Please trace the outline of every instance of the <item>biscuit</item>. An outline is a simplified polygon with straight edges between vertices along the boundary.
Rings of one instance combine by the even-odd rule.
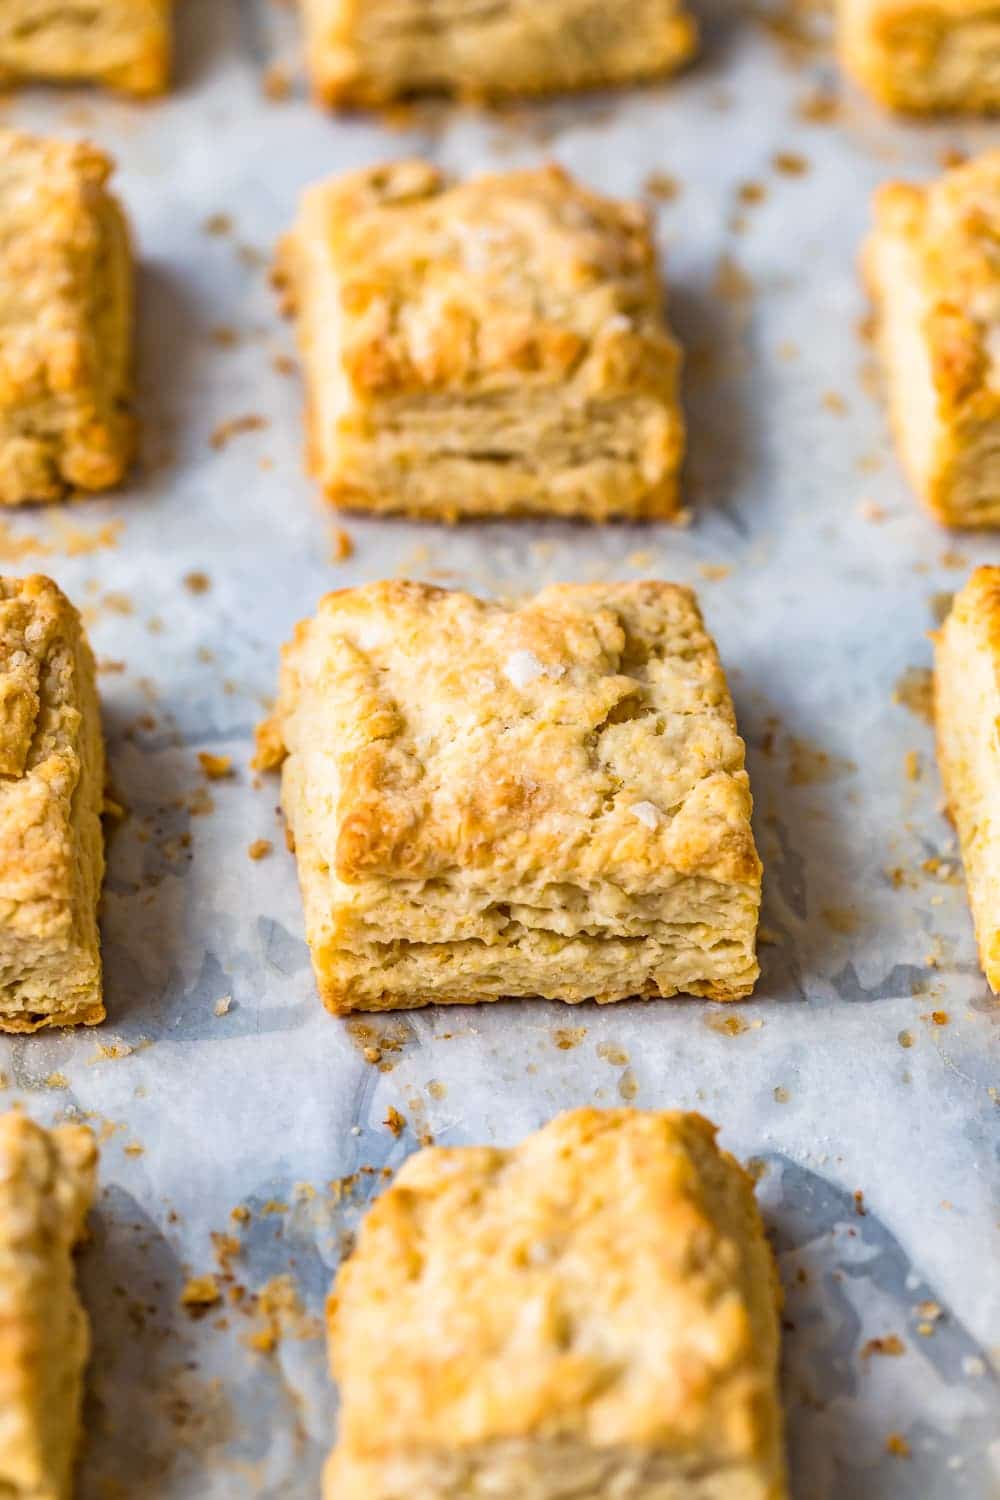
[[[839,51],[844,68],[879,102],[897,111],[921,115],[940,113],[991,113],[1000,110],[1000,7],[997,0],[837,0],[837,27]]]
[[[112,163],[90,146],[41,139],[10,131],[0,131],[0,505],[63,499],[70,490],[102,491],[116,484],[123,476],[133,451],[135,433],[131,405],[132,275],[128,231],[120,206],[106,187]]]
[[[308,64],[317,100],[328,105],[375,105],[408,95],[440,91],[475,100],[581,89],[643,79],[672,72],[686,62],[697,48],[697,28],[679,0],[632,0],[626,5],[609,4],[607,0],[498,0],[485,6],[470,0],[350,0],[303,0]]]
[[[415,583],[387,582],[327,595],[284,650],[278,706],[259,732],[259,765],[283,763],[282,803],[298,862],[308,937],[321,998],[336,1013],[537,995],[571,1002],[693,994],[726,1001],[750,994],[758,972],[754,949],[762,876],[750,825],[751,795],[724,671],[690,590],[662,582],[551,586],[515,609]]]
[[[97,1153],[92,1133],[84,1127],[64,1126],[47,1132],[19,1113],[0,1114],[0,1492],[6,1500],[70,1500],[72,1473],[79,1435],[83,1374],[89,1352],[89,1323],[76,1291],[72,1253],[83,1235],[85,1218],[94,1194]]]
[[[678,399],[680,352],[664,323],[662,294],[648,215],[639,204],[609,200],[588,192],[555,167],[483,177],[449,188],[435,168],[417,161],[358,172],[314,186],[304,197],[297,224],[280,249],[275,272],[289,311],[296,312],[307,387],[310,467],[335,505],[435,519],[528,513],[604,518],[668,516],[677,511],[684,428]]]
[[[864,252],[864,268],[876,306],[880,348],[887,373],[890,408],[900,452],[912,484],[936,518],[949,526],[978,527],[1000,525],[1000,261],[995,250],[1000,236],[1000,153],[1000,149],[947,172],[928,187],[894,182],[880,189],[875,201],[875,227]]]
[[[51,580],[36,575],[23,580],[0,578],[0,1031],[23,1032],[44,1027],[96,1023],[104,1018],[97,910],[104,867],[101,815],[104,778],[104,756],[93,659],[77,612]]]
[[[137,96],[161,94],[168,85],[171,53],[170,16],[173,0],[90,0],[84,5],[72,0],[53,5],[52,0],[4,0],[0,8],[0,87],[31,80],[65,83],[94,82]]]
[[[353,1256],[341,1267],[328,1309],[331,1367],[341,1391],[340,1433],[324,1479],[326,1500],[460,1500],[486,1494],[493,1500],[782,1500],[787,1495],[778,1392],[778,1284],[750,1179],[733,1158],[715,1146],[715,1127],[696,1113],[580,1109],[561,1116],[511,1150],[481,1148],[429,1149],[412,1156],[363,1222]]]
[[[935,637],[934,693],[938,756],[948,808],[958,833],[982,967],[992,991],[1000,994],[1000,740],[1000,566],[979,566],[955,598],[950,613]]]

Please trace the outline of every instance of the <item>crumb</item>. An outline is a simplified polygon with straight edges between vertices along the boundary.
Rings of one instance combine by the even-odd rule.
[[[393,1107],[389,1106],[386,1117],[383,1123],[397,1139],[402,1134],[406,1127],[407,1122],[406,1117]]]
[[[950,147],[943,149],[939,155],[940,165],[946,170],[964,165],[968,159],[968,153],[960,148]]]
[[[740,202],[749,205],[763,202],[767,195],[767,188],[764,184],[753,181],[747,181],[740,184],[737,191]]]
[[[295,374],[297,368],[294,359],[287,355],[279,354],[272,359],[272,367],[276,373],[286,376],[290,376]]]
[[[855,1190],[853,1194],[855,1213],[859,1216],[867,1216],[867,1211],[864,1204],[864,1195],[862,1190]]]
[[[240,337],[233,328],[227,325],[215,325],[210,331],[210,339],[216,346],[225,349],[231,349],[237,346]]]
[[[195,1310],[203,1310],[217,1304],[222,1298],[216,1278],[212,1274],[190,1277],[181,1292],[180,1305]]]
[[[271,840],[260,838],[251,843],[248,847],[247,852],[250,859],[256,861],[261,860],[272,852],[273,846]]]
[[[230,1211],[230,1218],[237,1223],[244,1223],[250,1220],[250,1210],[244,1205],[238,1205]]]
[[[194,595],[205,594],[211,587],[211,579],[204,571],[192,571],[184,576],[183,582],[186,588]]]
[[[829,390],[823,394],[822,402],[825,409],[833,414],[843,416],[848,410],[846,401],[837,391]]]
[[[130,1143],[124,1147],[124,1154],[131,1157],[137,1157],[144,1154],[144,1147],[138,1143]]]
[[[586,1027],[568,1028],[567,1026],[553,1029],[552,1038],[555,1046],[560,1050],[571,1050],[580,1045],[586,1035]]]
[[[338,527],[332,532],[331,561],[337,563],[345,561],[354,554],[355,548],[353,538],[345,529]]]
[[[777,1086],[773,1090],[773,1097],[775,1102],[783,1104],[790,1101],[790,1093],[785,1087]]]
[[[905,1354],[905,1346],[902,1340],[895,1334],[869,1339],[862,1349],[860,1357],[864,1360],[870,1359],[874,1355],[897,1357]]]
[[[68,1078],[62,1072],[51,1072],[44,1080],[46,1088],[64,1090],[70,1087]]]
[[[251,413],[229,419],[219,424],[210,435],[210,444],[213,449],[222,450],[234,436],[266,428],[269,424],[266,418],[258,414]]]
[[[903,1436],[897,1433],[891,1433],[886,1440],[886,1451],[894,1456],[907,1459],[911,1454],[909,1443]]]
[[[292,89],[291,79],[286,69],[277,63],[267,69],[263,76],[262,91],[265,98],[272,102],[282,102],[290,96]]]
[[[914,1039],[912,1033],[904,1029],[897,1034],[897,1040],[899,1045],[905,1049],[910,1049],[914,1044]]]
[[[233,775],[232,758],[227,755],[218,756],[207,752],[198,752],[198,759],[203,773],[207,779],[212,781],[228,779]]]
[[[806,174],[809,170],[809,163],[803,156],[798,153],[787,151],[783,151],[775,154],[771,162],[777,171],[785,175],[794,176],[800,176]]]
[[[225,995],[216,1001],[214,1007],[214,1014],[218,1017],[222,1017],[229,1013],[233,1002],[231,995]]]
[[[652,171],[646,177],[643,184],[644,193],[658,201],[665,202],[674,200],[681,193],[681,186],[677,179],[670,175],[660,171]]]
[[[730,576],[732,569],[730,565],[720,564],[699,564],[698,571],[701,577],[707,581],[720,581]]]
[[[905,775],[907,779],[914,782],[919,780],[921,775],[921,768],[919,752],[915,750],[911,750],[906,753],[904,760]]]
[[[210,216],[203,222],[202,229],[205,234],[212,236],[223,236],[232,232],[233,222],[229,215],[222,213],[217,213]]]

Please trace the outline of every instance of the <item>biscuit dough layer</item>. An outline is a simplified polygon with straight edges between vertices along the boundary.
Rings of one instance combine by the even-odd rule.
[[[713,1125],[695,1114],[583,1109],[563,1115],[513,1149],[426,1149],[411,1157],[363,1222],[354,1254],[341,1268],[329,1305],[330,1366],[342,1392],[339,1440],[326,1471],[327,1500],[464,1500],[481,1495],[496,1500],[783,1500],[786,1495],[778,1395],[777,1279],[749,1179],[732,1157],[717,1150]]]
[[[76,1291],[72,1253],[83,1234],[85,1218],[94,1194],[97,1153],[90,1130],[69,1125],[46,1132],[21,1114],[0,1114],[0,1494],[7,1500],[71,1500],[73,1464],[79,1437],[83,1374],[89,1351],[89,1323]]]
[[[303,0],[309,66],[316,94],[324,103],[374,105],[411,94],[442,91],[475,98],[581,89],[664,74],[679,68],[697,48],[697,25],[678,0],[631,0],[627,5],[609,4],[607,0],[444,0]]]
[[[283,653],[279,701],[260,738],[262,762],[283,765],[282,802],[297,855],[308,937],[322,999],[336,1013],[540,995],[572,1002],[687,993],[732,1000],[750,993],[758,972],[755,947],[761,872],[749,823],[751,801],[741,741],[721,664],[690,591],[664,583],[550,587],[517,609],[484,603],[468,595],[406,583],[384,583],[328,595]]]
[[[51,580],[37,575],[23,580],[0,578],[0,1031],[23,1032],[54,1025],[93,1024],[104,1018],[97,910],[104,867],[103,837],[100,820],[104,781],[104,756],[93,658],[77,612]]]
[[[901,455],[914,487],[935,516],[949,526],[1000,526],[1000,254],[1000,151],[993,151],[947,173],[926,187],[894,182],[882,188],[875,201],[875,229],[865,248],[864,267],[879,317],[879,339],[888,380],[890,408]]]
[[[308,190],[296,224],[280,249],[276,276],[297,322],[307,384],[310,465],[334,504],[439,519],[524,513],[637,518],[675,514],[685,431],[679,404],[680,351],[664,322],[662,293],[648,215],[641,205],[601,198],[581,188],[558,168],[500,174],[449,187],[435,168],[417,161],[352,173]]]

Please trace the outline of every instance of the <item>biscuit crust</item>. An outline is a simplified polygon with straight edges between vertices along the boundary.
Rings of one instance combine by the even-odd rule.
[[[697,47],[697,26],[679,0],[634,0],[626,7],[611,6],[604,0],[547,0],[543,6],[528,0],[498,0],[485,8],[474,0],[303,0],[308,62],[316,100],[327,105],[377,105],[416,93],[443,92],[474,100],[592,88],[671,73],[690,59]]]
[[[99,491],[115,485],[124,474],[134,449],[135,425],[131,409],[132,269],[127,226],[120,206],[106,186],[112,167],[108,158],[88,145],[39,139],[13,131],[0,131],[0,504],[59,500],[72,490]]]
[[[51,579],[36,575],[23,580],[0,578],[0,1031],[23,1032],[50,1026],[97,1023],[104,1018],[97,909],[104,868],[103,838],[100,820],[104,781],[104,757],[93,658],[76,611]]]
[[[993,993],[1000,993],[1000,746],[996,730],[1000,717],[1000,567],[984,566],[976,569],[963,589],[956,596],[950,613],[935,637],[935,710],[938,756],[948,809],[958,834],[976,932],[981,965]]]
[[[436,519],[529,513],[605,518],[668,516],[676,512],[685,431],[679,404],[680,350],[668,330],[649,217],[642,205],[606,199],[586,191],[556,167],[484,177],[451,187],[433,166],[415,160],[358,172],[314,186],[304,197],[297,223],[280,247],[275,274],[288,312],[295,313],[306,378],[310,467],[334,505]]]
[[[921,115],[948,113],[990,114],[1000,111],[1000,3],[996,0],[838,0],[838,39],[843,66],[877,101],[899,112]]]
[[[84,1127],[65,1126],[47,1132],[19,1113],[0,1114],[0,1452],[0,1492],[9,1500],[70,1500],[72,1472],[79,1437],[83,1374],[89,1352],[89,1325],[76,1290],[72,1253],[84,1233],[84,1222],[94,1194],[97,1153],[92,1133]]]
[[[171,54],[171,0],[59,0],[5,0],[0,9],[0,87],[35,80],[63,83],[93,82],[137,96],[160,95],[168,86]]]
[[[342,1392],[339,1440],[326,1471],[327,1500],[457,1500],[484,1493],[502,1500],[560,1500],[569,1494],[632,1500],[782,1500],[786,1493],[778,1395],[778,1282],[749,1177],[715,1142],[715,1127],[694,1113],[580,1109],[559,1117],[512,1150],[485,1148],[429,1149],[412,1156],[364,1220],[353,1256],[341,1267],[328,1307],[331,1368]]]
[[[413,583],[388,582],[328,595],[283,652],[278,705],[260,732],[260,764],[283,764],[282,803],[297,857],[308,936],[321,997],[334,1013],[537,995],[573,1002],[689,993],[731,1000],[750,993],[758,973],[754,946],[762,876],[750,826],[751,800],[741,741],[720,660],[689,590],[665,583],[551,586],[516,609]]]
[[[880,345],[888,379],[890,408],[901,456],[915,488],[936,518],[950,526],[979,527],[1000,525],[1000,257],[1000,151],[990,151],[924,187],[894,182],[881,189],[875,200],[875,227],[864,252],[864,269],[878,313]]]

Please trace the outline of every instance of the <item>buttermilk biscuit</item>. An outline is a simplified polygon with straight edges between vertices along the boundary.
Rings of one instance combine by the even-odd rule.
[[[956,596],[950,613],[935,638],[935,708],[938,754],[948,808],[958,833],[982,966],[993,993],[1000,993],[1000,736],[1000,567],[984,566],[975,570],[967,584]]]
[[[6,1500],[70,1500],[74,1459],[79,1436],[83,1373],[89,1351],[89,1324],[76,1290],[71,1252],[83,1235],[85,1218],[93,1197],[97,1155],[91,1131],[72,1125],[46,1131],[16,1112],[0,1116],[0,1492]]]
[[[134,446],[134,423],[130,408],[132,316],[131,256],[127,228],[120,206],[106,188],[112,165],[102,153],[87,145],[39,139],[12,131],[0,131],[0,504],[57,500],[73,489],[98,491],[117,484],[127,467]]]
[[[878,312],[880,345],[887,372],[891,413],[901,454],[912,483],[935,516],[947,525],[972,527],[1000,525],[1000,151],[994,151],[946,173],[928,187],[893,182],[880,190],[875,201],[876,227],[865,248],[864,266]]]
[[[21,580],[0,577],[0,1031],[33,1031],[46,1026],[96,1023],[104,1018],[97,911],[104,866],[101,814],[104,776],[104,758],[93,658],[76,611],[50,579],[37,576]]]
[[[172,0],[80,0],[4,0],[0,7],[0,88],[20,81],[95,82],[136,95],[159,94],[167,87],[170,62],[170,13]]]
[[[689,993],[726,1001],[750,994],[758,972],[755,951],[761,873],[750,825],[751,796],[731,700],[719,658],[690,591],[664,582],[550,587],[516,609],[421,584],[388,582],[328,595],[284,651],[277,710],[260,730],[260,764],[283,763],[282,802],[298,861],[308,936],[321,997],[337,1013],[537,995],[573,1002]]]
[[[307,382],[310,466],[334,504],[439,519],[532,512],[592,518],[667,516],[675,512],[685,431],[678,403],[680,350],[664,325],[662,294],[648,216],[639,204],[608,200],[586,191],[556,167],[497,175],[449,188],[436,169],[419,161],[362,171],[315,186],[306,193],[296,226],[279,251],[276,276],[296,317]]]
[[[1000,111],[1000,0],[837,0],[839,49],[844,68],[881,103],[899,111],[920,114],[951,112],[984,113]]]
[[[465,1500],[473,1495],[508,1500],[784,1500],[786,1490],[778,1393],[778,1282],[748,1175],[715,1145],[715,1127],[695,1113],[581,1109],[561,1116],[513,1150],[481,1148],[429,1149],[410,1158],[363,1223],[356,1249],[339,1273],[328,1307],[331,1366],[341,1390],[340,1439],[327,1467],[324,1494],[331,1500]]]
[[[308,61],[316,98],[329,105],[374,105],[421,92],[446,92],[473,99],[589,88],[670,73],[688,60],[697,47],[697,29],[680,0],[629,0],[628,5],[600,0],[501,0],[483,6],[478,0],[303,0]]]

